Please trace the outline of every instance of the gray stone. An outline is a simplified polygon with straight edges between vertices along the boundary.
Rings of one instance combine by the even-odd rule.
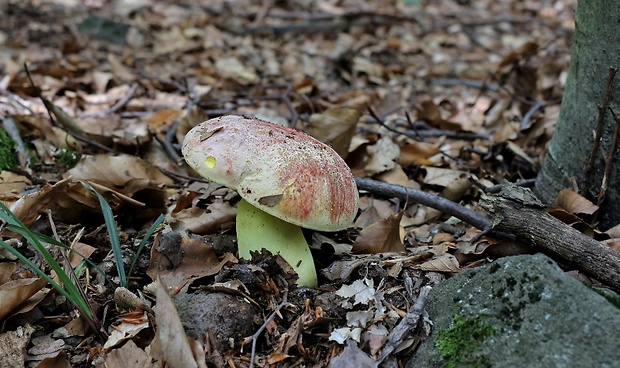
[[[461,272],[456,276],[436,286],[428,296],[426,309],[435,326],[432,335],[418,349],[405,365],[410,368],[446,367],[620,367],[620,310],[588,287],[568,276],[549,257],[540,254],[507,257],[485,266]]]
[[[202,342],[205,336],[209,336],[209,341],[215,349],[222,353],[235,348],[239,348],[243,338],[250,336],[255,332],[254,318],[257,314],[256,308],[242,297],[220,292],[210,292],[198,291],[192,294],[177,294],[173,300],[187,335]]]

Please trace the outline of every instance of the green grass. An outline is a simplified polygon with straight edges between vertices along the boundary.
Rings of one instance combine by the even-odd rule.
[[[56,246],[79,255],[87,263],[105,276],[104,272],[90,260],[56,239],[31,230],[24,224],[17,217],[7,206],[0,202],[0,220],[6,223],[6,229],[22,236],[34,249],[42,261],[40,266],[25,256],[15,248],[4,241],[0,240],[0,246],[12,254],[50,284],[56,291],[62,295],[85,316],[95,331],[100,331],[100,324],[82,288],[78,283],[76,273],[66,258],[62,262],[64,266],[53,256],[46,246]],[[128,287],[128,276],[132,273],[139,258],[148,240],[163,221],[165,217],[161,214],[150,227],[138,246],[132,261],[128,275],[126,275],[119,238],[113,213],[107,201],[89,183],[83,182],[81,183],[98,198],[108,231],[111,247],[116,263],[120,286]],[[57,275],[59,282],[55,281],[46,271],[47,267]],[[114,285],[106,275],[106,281]]]

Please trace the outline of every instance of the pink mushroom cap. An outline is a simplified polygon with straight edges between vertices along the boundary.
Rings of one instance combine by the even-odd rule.
[[[306,228],[323,231],[337,231],[347,228],[353,221],[358,209],[359,195],[352,173],[342,158],[329,146],[297,130],[273,124],[257,118],[230,115],[211,119],[200,124],[189,131],[184,140],[182,150],[186,162],[198,173],[206,179],[236,190],[247,202],[260,209],[287,222]]]

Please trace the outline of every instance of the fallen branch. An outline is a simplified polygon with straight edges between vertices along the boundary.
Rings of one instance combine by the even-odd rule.
[[[492,221],[483,215],[473,211],[463,206],[444,198],[418,190],[398,185],[390,184],[371,179],[363,178],[354,178],[359,189],[364,190],[378,195],[397,198],[422,204],[438,210],[455,217],[483,231],[489,232],[493,227]]]
[[[620,253],[581,233],[545,212],[545,207],[533,197],[528,189],[513,186],[502,189],[498,195],[483,195],[479,204],[494,218],[494,230],[515,234],[517,239],[552,257],[559,262],[575,268],[603,283],[616,292],[620,292]]]

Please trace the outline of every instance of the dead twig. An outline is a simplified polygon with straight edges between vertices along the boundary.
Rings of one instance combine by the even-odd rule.
[[[584,170],[584,178],[589,178],[596,156],[596,152],[598,151],[601,139],[604,120],[604,116],[607,110],[609,98],[611,93],[614,78],[618,70],[616,67],[610,66],[608,70],[608,74],[607,83],[601,101],[598,106],[598,115],[597,124],[595,128],[593,145]]]
[[[512,234],[494,231],[493,227],[493,223],[490,219],[483,215],[475,212],[450,200],[415,189],[398,185],[390,184],[371,179],[355,177],[355,179],[358,189],[364,190],[377,195],[398,198],[402,200],[416,202],[438,210],[444,213],[457,218],[479,229],[485,234],[489,233],[506,238],[515,238]]]
[[[387,341],[382,350],[376,362],[378,367],[402,342],[405,337],[412,331],[414,330],[417,325],[424,310],[424,306],[427,297],[432,287],[427,285],[421,288],[417,299],[414,304],[408,312],[394,328],[387,337]]]
[[[540,102],[537,102],[527,111],[522,120],[520,126],[521,131],[522,131],[528,128],[529,126],[530,121],[534,114],[539,110],[543,109],[550,104],[548,102],[544,102],[538,101]]]
[[[287,301],[288,295],[288,290],[285,290],[282,295],[282,300],[280,304],[277,305],[275,309],[264,322],[258,330],[251,336],[252,340],[252,347],[251,351],[249,368],[253,368],[255,359],[256,349],[257,340],[268,325],[280,312],[280,310],[289,302]]]
[[[129,102],[134,97],[138,87],[138,83],[133,83],[130,87],[129,91],[123,98],[118,101],[111,107],[105,110],[97,112],[81,114],[79,117],[81,118],[102,117],[113,114],[114,113],[126,106]]]
[[[608,185],[609,178],[614,160],[613,159],[616,149],[617,145],[618,137],[620,133],[620,115],[616,115],[610,106],[609,108],[616,122],[614,130],[611,144],[608,155],[606,155],[605,160],[605,168],[600,190],[599,192],[597,205],[600,207],[603,203]]]

